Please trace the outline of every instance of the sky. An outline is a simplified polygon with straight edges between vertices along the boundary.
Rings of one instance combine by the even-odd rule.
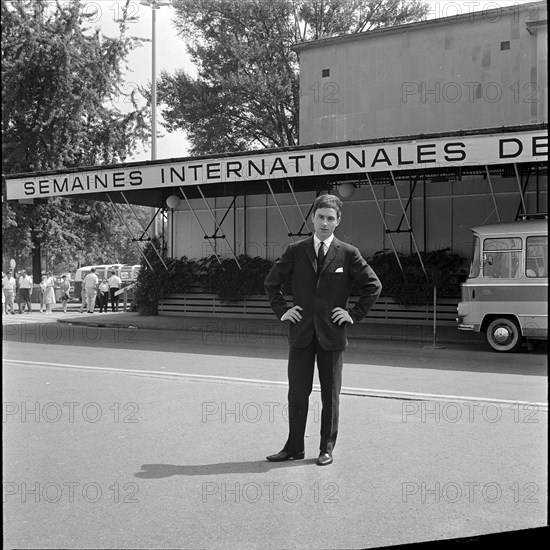
[[[172,74],[177,69],[182,69],[193,75],[196,71],[186,52],[186,43],[179,37],[172,21],[174,17],[174,9],[169,5],[156,10],[156,45],[157,79],[163,69]],[[531,0],[429,0],[430,9],[427,19],[432,19],[470,13],[485,10],[508,7],[526,3]],[[126,75],[126,92],[137,85],[146,86],[152,81],[152,50],[150,40],[132,52],[128,59],[129,70]],[[91,1],[85,0],[83,9],[95,14],[91,25],[100,28],[102,33],[108,36],[117,36],[118,28],[115,22],[124,4],[124,0],[99,0]],[[175,158],[187,156],[189,146],[183,131],[169,133],[162,126],[161,107],[157,111],[157,159]],[[135,19],[129,26],[128,34],[142,38],[152,39],[152,19],[151,8],[135,0],[130,3],[130,13]],[[150,147],[137,149],[130,160],[139,161],[151,159]],[[130,108],[122,99],[119,108],[123,110]]]

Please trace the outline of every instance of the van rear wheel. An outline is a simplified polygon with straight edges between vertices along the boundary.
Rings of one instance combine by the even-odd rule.
[[[519,327],[517,323],[507,318],[497,318],[490,323],[486,332],[486,338],[488,343],[492,349],[498,352],[514,352],[518,350],[522,343],[522,336]]]

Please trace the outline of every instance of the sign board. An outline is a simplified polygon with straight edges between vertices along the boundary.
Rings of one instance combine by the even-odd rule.
[[[544,130],[450,137],[358,145],[321,147],[240,155],[220,158],[173,160],[151,164],[86,169],[23,177],[6,178],[8,200],[40,198],[58,196],[77,196],[91,193],[124,191],[197,185],[317,176],[334,176],[375,172],[489,165],[546,161],[548,156],[548,136]]]

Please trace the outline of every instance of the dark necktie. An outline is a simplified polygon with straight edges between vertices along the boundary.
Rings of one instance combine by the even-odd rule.
[[[321,271],[324,261],[325,256],[324,251],[324,244],[321,240],[321,242],[318,249],[317,260],[317,275],[320,276]]]

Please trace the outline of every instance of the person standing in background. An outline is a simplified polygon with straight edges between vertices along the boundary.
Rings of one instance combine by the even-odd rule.
[[[108,303],[109,299],[109,284],[106,279],[103,279],[99,286],[98,301],[99,299],[99,313],[107,312]]]
[[[5,297],[5,303],[6,313],[15,314],[14,307],[14,301],[16,286],[16,281],[13,275],[13,271],[10,269],[7,274],[2,281],[2,287],[3,293]]]
[[[44,289],[45,287],[44,295],[44,299],[46,310],[46,314],[52,314],[52,305],[56,303],[55,292],[55,281],[50,271],[48,271],[44,280]]]
[[[45,282],[47,277],[46,278],[46,273],[43,272],[41,278],[41,282],[39,283],[40,295],[40,312],[43,312],[46,308],[45,300],[46,284]]]
[[[86,308],[87,300],[86,288],[84,282],[84,280],[82,280],[81,285],[81,300],[80,313],[83,313]]]
[[[4,292],[2,289],[2,314],[3,316],[6,312],[6,301]],[[4,280],[6,276],[4,272],[2,272],[2,283],[3,285]]]
[[[90,313],[94,313],[95,301],[96,301],[98,285],[99,285],[99,280],[95,272],[95,268],[91,268],[91,272],[85,277],[84,282],[84,286],[86,290],[87,312]]]
[[[108,280],[110,291],[110,296],[111,306],[112,312],[118,312],[119,308],[119,297],[116,293],[121,287],[121,279],[117,276],[115,271],[110,271],[110,276]]]
[[[62,275],[62,279],[60,284],[61,298],[62,305],[64,314],[67,312],[67,304],[70,299],[70,282],[66,275]]]
[[[31,277],[27,274],[26,270],[22,270],[21,275],[19,279],[19,312],[22,313],[22,304],[25,303],[27,308],[27,313],[31,313],[32,309],[31,302],[31,294],[33,282]]]

